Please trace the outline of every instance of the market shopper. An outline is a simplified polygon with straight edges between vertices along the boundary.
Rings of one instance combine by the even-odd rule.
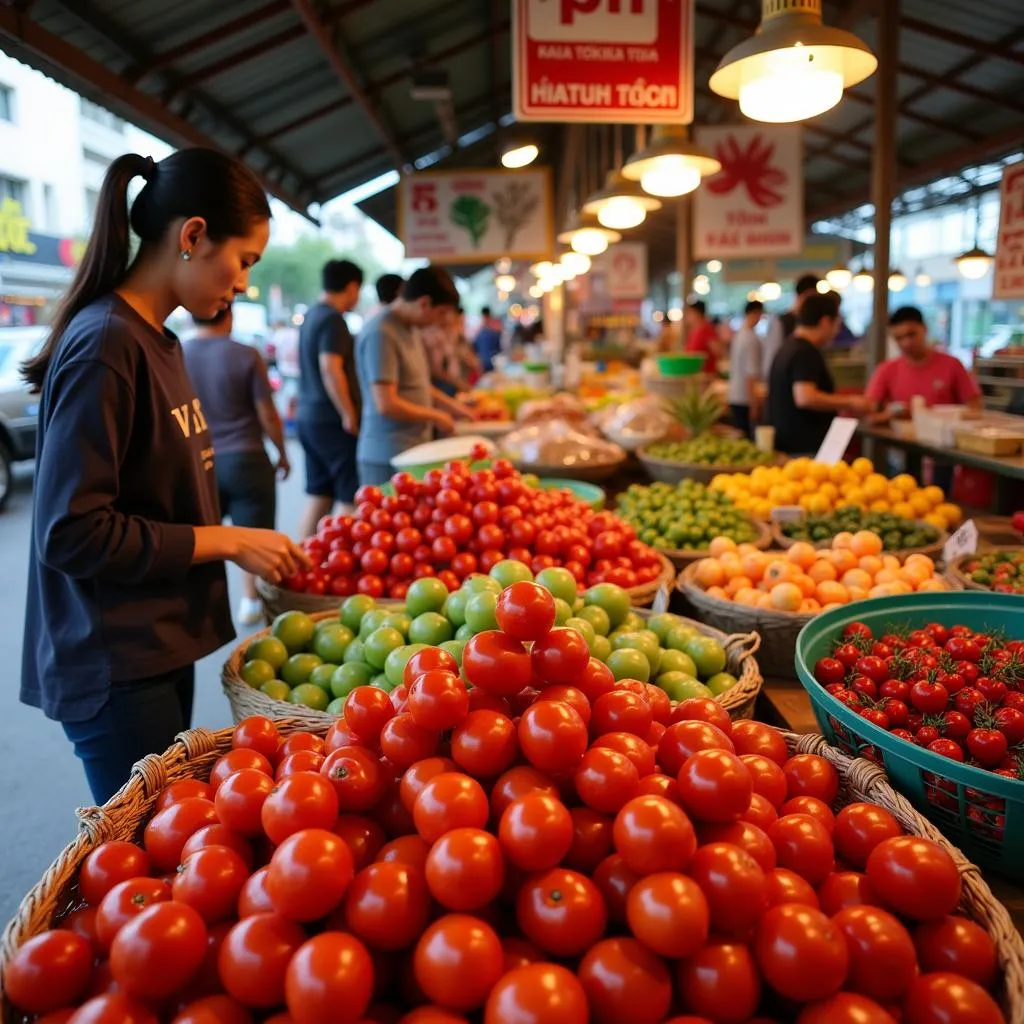
[[[215,469],[221,514],[237,526],[274,530],[276,506],[276,475],[285,480],[290,472],[281,419],[275,406],[266,365],[256,349],[232,339],[233,314],[229,307],[210,319],[197,319],[197,331],[182,344],[186,367],[211,433],[216,454]],[[261,621],[263,612],[252,573],[243,573],[243,594],[237,614],[239,624],[253,625]],[[263,439],[270,439],[276,453],[276,464],[270,463]]]
[[[843,411],[868,412],[872,405],[865,395],[836,395],[834,381],[822,352],[834,337],[840,326],[840,298],[835,292],[810,295],[802,302],[795,331],[783,344],[770,369],[766,421],[775,429],[775,448],[790,455],[817,453],[835,415]]]
[[[706,304],[701,300],[693,300],[687,304],[684,314],[686,332],[684,352],[703,355],[705,360],[702,372],[710,374],[716,374],[719,348],[717,333],[714,325],[706,316]]]
[[[360,484],[383,484],[392,476],[391,459],[406,449],[429,440],[433,427],[443,434],[453,433],[453,417],[473,418],[470,410],[432,385],[427,352],[419,334],[422,329],[443,322],[459,305],[459,295],[449,274],[443,268],[432,265],[415,271],[405,283],[398,299],[365,324],[356,341],[356,366],[364,400],[363,419],[357,443]]]
[[[300,522],[299,536],[313,536],[321,519],[330,513],[336,503],[350,507],[358,486],[356,447],[362,403],[355,365],[354,341],[343,316],[357,305],[363,280],[363,271],[349,260],[330,260],[322,268],[322,293],[319,301],[307,311],[300,331],[299,346],[300,373],[298,411],[298,433],[305,457],[307,504]]]
[[[493,358],[501,352],[502,335],[503,331],[501,321],[493,316],[491,306],[483,306],[481,310],[481,322],[473,341],[473,346],[482,371],[486,373],[493,371]]]
[[[211,431],[187,373],[179,342],[162,324],[178,305],[201,318],[213,317],[247,289],[249,268],[258,260],[268,240],[270,208],[259,182],[242,164],[212,149],[183,149],[158,162],[132,153],[116,159],[108,169],[99,197],[94,231],[42,351],[24,366],[26,381],[41,394],[21,692],[21,699],[61,723],[84,767],[95,800],[102,803],[127,780],[133,763],[148,753],[163,751],[191,721],[195,662],[234,638],[224,561],[276,583],[309,564],[306,555],[284,536],[269,530],[220,525]],[[128,188],[137,176],[146,182],[128,211]],[[141,243],[133,258],[132,230]]]
[[[761,399],[758,391],[762,375],[762,343],[755,330],[764,315],[764,304],[758,300],[752,300],[745,306],[743,323],[732,339],[730,350],[728,397],[733,423],[746,436],[752,436],[753,425],[759,420]]]
[[[819,278],[811,273],[800,277],[795,283],[795,295],[793,304],[789,310],[771,319],[763,345],[763,355],[762,366],[764,378],[767,382],[775,358],[784,343],[794,332],[797,326],[800,309],[807,298],[818,293]]]
[[[398,297],[405,280],[400,275],[393,273],[385,273],[379,277],[375,283],[375,289],[380,307],[389,306]]]

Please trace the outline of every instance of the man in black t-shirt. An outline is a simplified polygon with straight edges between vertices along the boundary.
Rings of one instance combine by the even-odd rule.
[[[307,504],[300,526],[300,537],[312,536],[320,519],[331,512],[335,502],[351,504],[358,486],[356,449],[361,403],[354,356],[354,341],[343,316],[357,305],[363,280],[363,271],[349,260],[332,260],[324,265],[322,273],[323,292],[320,301],[308,311],[300,330],[299,345],[299,367],[298,435],[305,452]]]
[[[775,448],[789,454],[816,454],[835,416],[839,411],[869,412],[870,404],[864,395],[835,395],[834,381],[821,350],[835,337],[840,325],[840,298],[835,292],[807,296],[801,305],[794,333],[784,341],[772,364],[768,378],[769,387],[766,422],[775,428]]]

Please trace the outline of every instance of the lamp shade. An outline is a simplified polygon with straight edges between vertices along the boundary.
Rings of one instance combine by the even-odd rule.
[[[991,254],[977,246],[961,254],[955,261],[960,275],[970,280],[976,280],[985,276],[994,260]]]
[[[583,212],[595,215],[602,226],[614,230],[622,230],[638,226],[646,219],[647,213],[659,209],[662,205],[660,201],[644,191],[637,182],[630,181],[619,171],[612,169],[607,175],[603,186],[587,198],[582,207]]]
[[[573,251],[591,257],[601,254],[612,244],[619,242],[622,236],[619,232],[603,226],[594,215],[580,213],[571,219],[563,232],[557,236],[557,241],[570,247]]]
[[[501,157],[501,164],[508,169],[518,169],[529,165],[539,156],[539,148],[535,143],[525,140],[516,140],[510,142],[503,150]]]
[[[852,279],[852,273],[848,267],[842,264],[838,264],[826,272],[825,277],[829,287],[837,291],[841,291],[848,287]]]
[[[644,192],[658,197],[677,197],[696,190],[703,178],[718,173],[721,169],[720,162],[695,143],[689,140],[684,129],[673,126],[656,126],[648,143],[644,148],[631,156],[622,169],[622,176],[630,181],[639,182]]]

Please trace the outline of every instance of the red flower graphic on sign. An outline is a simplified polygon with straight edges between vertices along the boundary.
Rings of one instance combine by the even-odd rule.
[[[754,136],[746,147],[742,148],[731,134],[722,142],[717,145],[715,155],[722,165],[722,171],[707,182],[707,188],[716,195],[727,195],[740,185],[745,187],[753,203],[762,208],[773,208],[784,201],[779,191],[788,182],[788,177],[782,170],[772,165],[775,144],[766,142],[761,135]]]

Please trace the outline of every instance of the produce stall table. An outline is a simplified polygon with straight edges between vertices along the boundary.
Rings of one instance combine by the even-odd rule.
[[[1001,458],[981,455],[954,448],[944,448],[919,442],[915,439],[900,437],[889,427],[860,424],[857,432],[864,438],[904,451],[907,456],[906,472],[920,480],[922,458],[927,456],[943,462],[986,470],[996,475],[996,511],[1003,516],[1015,512],[1014,481],[1024,480],[1024,456],[1005,457]]]

